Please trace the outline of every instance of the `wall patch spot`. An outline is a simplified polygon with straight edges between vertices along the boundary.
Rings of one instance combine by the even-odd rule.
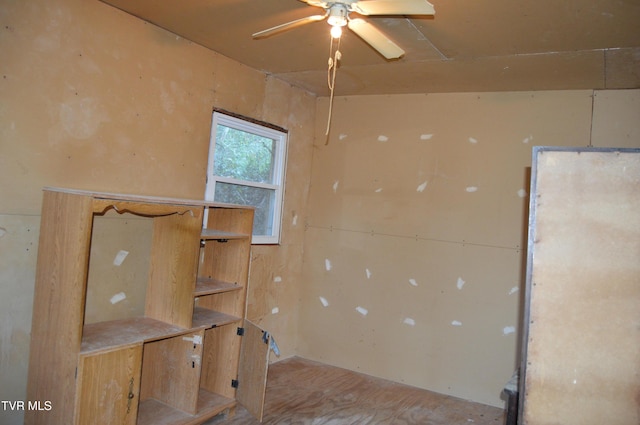
[[[517,195],[521,198],[525,198],[528,194],[526,190],[524,189],[520,189],[519,191],[518,189]]]
[[[365,271],[367,279],[370,279],[372,274],[370,270],[368,268],[366,269],[365,270]]]
[[[419,185],[416,190],[418,191],[416,192],[423,192],[427,186],[428,185],[428,181],[425,181]]]
[[[433,134],[424,134],[420,135],[420,140],[430,140],[433,136]]]
[[[409,280],[409,284],[415,287],[419,286],[418,285],[417,281],[413,278],[410,278]]]
[[[276,314],[279,313],[279,309],[278,307],[274,307],[271,312],[272,314]]]
[[[459,320],[455,320],[451,322],[451,325],[456,326],[462,326],[462,322],[458,321]]]
[[[7,232],[5,228],[0,227],[0,238],[4,236],[5,236],[5,235]]]
[[[337,180],[336,180],[333,185],[333,192],[336,193],[337,193],[337,190],[339,185],[339,181]]]
[[[282,277],[280,276],[276,276],[275,278],[274,276],[273,282],[278,283],[282,282]]]
[[[467,186],[465,190],[470,193],[476,192],[478,189],[478,187],[474,186],[469,186],[468,188]]]
[[[297,221],[298,217],[297,214],[295,214],[292,219],[292,226],[296,226],[297,225]]]
[[[342,134],[339,135],[339,140],[343,140],[348,137],[347,134],[342,133]]]
[[[123,263],[127,256],[128,256],[129,252],[125,250],[122,250],[118,252],[114,259],[113,264],[113,265],[118,266],[119,266]]]
[[[514,326],[507,326],[503,328],[503,335],[507,335],[512,334],[516,332],[516,330]]]
[[[329,305],[329,303],[327,299],[322,296],[320,296],[319,299],[321,303],[324,307],[328,307]]]
[[[403,320],[403,323],[408,325],[411,326],[415,326],[415,320],[409,317],[408,317]]]
[[[509,290],[508,295],[513,295],[513,294],[518,292],[519,290],[520,289],[516,286],[515,286],[513,287],[512,287],[510,291]]]
[[[457,285],[458,290],[461,290],[465,284],[466,283],[460,276],[457,280],[456,287]]]
[[[328,272],[329,271],[332,269],[332,265],[330,260],[329,259],[325,259],[325,268]]]
[[[383,188],[379,188],[374,191],[377,193],[379,193],[383,191]]]
[[[59,116],[61,124],[68,134],[77,139],[88,139],[94,135],[98,130],[101,124],[110,120],[103,105],[101,104],[99,99],[89,98],[84,98],[75,100],[60,105]]]
[[[469,140],[469,143],[473,144],[477,144],[478,142],[478,140],[472,137],[469,137],[468,142]]]
[[[359,306],[354,309],[363,316],[366,316],[368,314],[368,310],[366,308]]]
[[[125,298],[126,300],[126,295],[124,292],[120,292],[112,296],[110,300],[111,304],[115,304],[124,300]]]
[[[524,138],[522,142],[524,144],[528,144],[532,139],[533,141],[533,136],[531,135],[527,136],[529,137]]]
[[[386,142],[390,139],[387,136],[383,135],[379,135],[377,139],[380,142]]]

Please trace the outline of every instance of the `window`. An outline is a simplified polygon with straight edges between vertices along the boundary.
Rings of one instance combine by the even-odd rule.
[[[214,110],[212,126],[205,199],[226,203],[256,206],[252,242],[256,244],[274,244],[279,243],[284,180],[287,131],[265,123],[259,123]]]

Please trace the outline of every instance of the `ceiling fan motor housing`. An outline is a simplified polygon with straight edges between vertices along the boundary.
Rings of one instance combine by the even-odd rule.
[[[344,26],[347,24],[347,20],[349,11],[346,5],[341,3],[335,3],[330,5],[327,21],[329,25],[334,26]]]

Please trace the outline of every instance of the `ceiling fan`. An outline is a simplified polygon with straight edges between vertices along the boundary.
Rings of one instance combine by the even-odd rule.
[[[387,59],[396,59],[404,55],[405,51],[392,41],[384,34],[371,24],[363,19],[359,18],[352,18],[348,15],[353,12],[363,16],[384,15],[435,15],[434,6],[426,0],[321,0],[299,0],[311,6],[325,9],[324,15],[313,15],[286,23],[254,33],[253,38],[260,38],[309,23],[326,19],[332,27],[331,33],[334,38],[339,38],[343,27],[346,26],[370,45]]]

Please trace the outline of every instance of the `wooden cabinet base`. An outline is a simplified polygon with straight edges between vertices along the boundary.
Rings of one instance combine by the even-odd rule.
[[[131,425],[200,424],[219,414],[233,414],[238,401],[261,418],[268,358],[263,347],[269,335],[261,330],[244,333],[249,268],[254,210],[250,207],[191,200],[102,193],[63,189],[44,189],[35,290],[27,396],[29,400],[47,400],[53,408],[49,411],[30,411],[25,416],[26,425],[45,424],[126,424]],[[121,264],[129,253],[142,259],[149,273],[119,273]],[[140,294],[141,303],[128,309],[109,308],[126,299],[129,293]],[[109,238],[98,237],[108,214],[108,229],[124,229],[122,233],[109,232]],[[121,250],[116,260],[100,263],[101,254]],[[130,231],[146,228],[148,237],[132,237]],[[251,371],[240,379],[239,366],[251,364]],[[112,302],[100,304],[106,293]],[[134,244],[123,251],[120,244]],[[254,336],[258,342],[246,344]]]

